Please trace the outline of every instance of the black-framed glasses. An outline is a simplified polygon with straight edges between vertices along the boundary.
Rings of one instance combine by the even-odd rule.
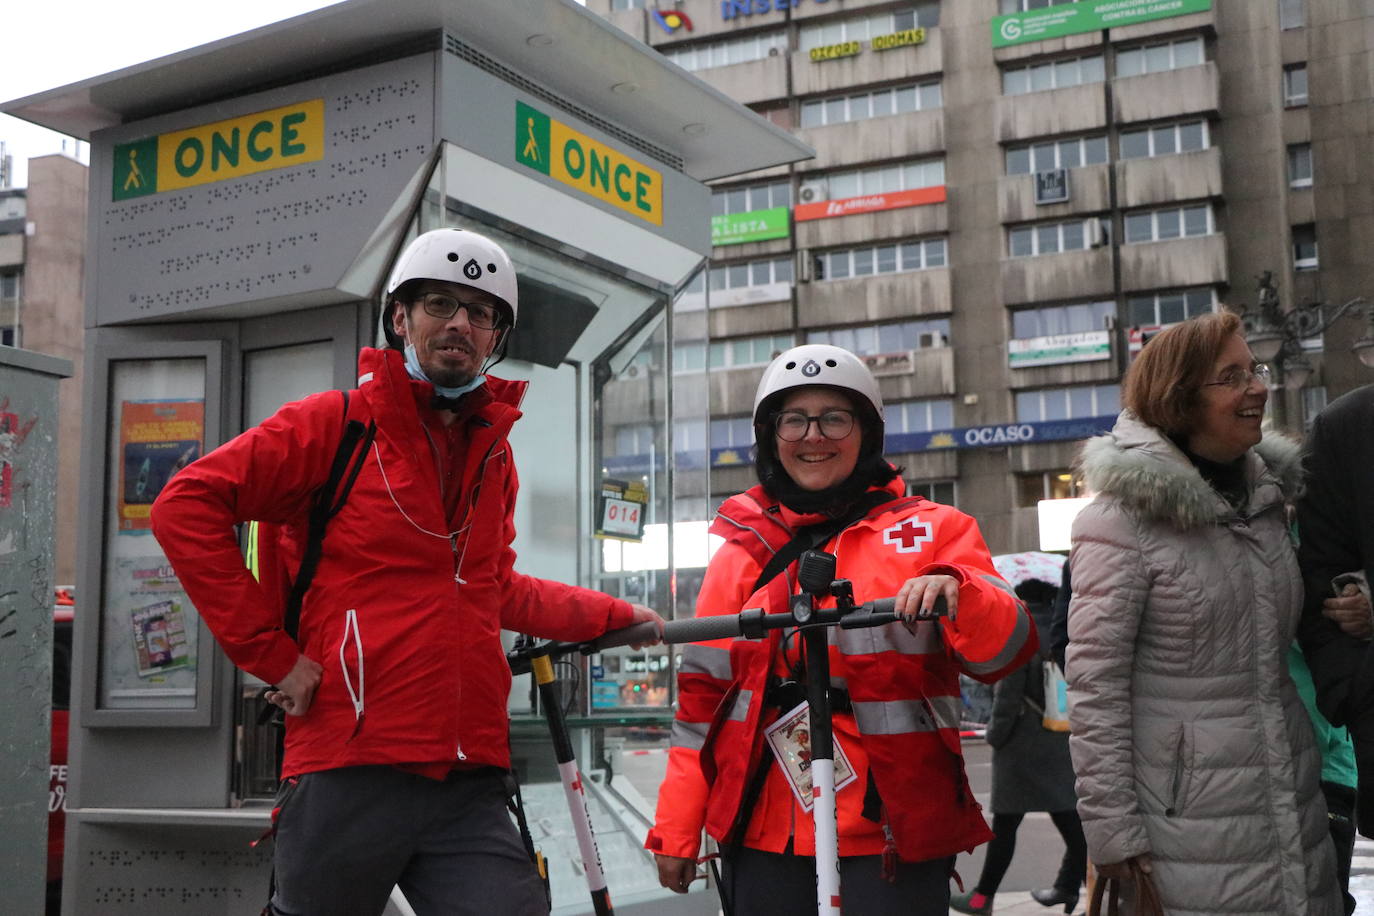
[[[1242,391],[1248,388],[1252,380],[1258,380],[1264,387],[1268,388],[1271,380],[1271,371],[1269,366],[1264,364],[1256,364],[1249,370],[1233,368],[1224,373],[1218,380],[1205,383],[1201,387],[1226,387],[1236,391]]]
[[[838,408],[827,410],[817,416],[808,415],[798,410],[786,410],[776,413],[774,422],[776,435],[781,440],[791,442],[799,441],[805,438],[813,421],[816,425],[824,438],[832,440],[841,440],[850,435],[854,428],[855,416],[854,412],[846,409]]]
[[[466,310],[468,323],[475,328],[490,330],[496,328],[500,320],[500,314],[495,307],[477,302],[463,302],[452,296],[443,293],[432,292],[424,294],[415,301],[420,303],[427,314],[438,319],[447,321],[455,316],[460,307]]]

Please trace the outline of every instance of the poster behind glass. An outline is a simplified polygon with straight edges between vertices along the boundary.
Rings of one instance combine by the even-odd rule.
[[[111,364],[105,557],[99,706],[108,709],[188,709],[196,707],[199,619],[151,532],[150,507],[169,480],[203,453],[205,446],[205,360],[198,358],[118,361]]]

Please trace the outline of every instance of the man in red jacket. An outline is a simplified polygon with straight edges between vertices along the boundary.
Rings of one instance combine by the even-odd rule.
[[[660,621],[654,611],[592,591],[515,573],[512,515],[518,484],[508,436],[527,386],[483,374],[517,320],[516,271],[503,249],[482,235],[452,228],[421,234],[403,253],[387,285],[384,324],[391,349],[362,351],[358,386],[347,399],[328,391],[291,404],[177,474],[162,491],[152,510],[153,529],[197,609],[235,665],[274,686],[266,698],[288,714],[282,780],[276,803],[275,889],[269,910],[282,916],[379,914],[397,883],[418,913],[526,914],[547,911],[545,892],[505,809],[509,755],[507,709],[510,675],[499,633],[504,628],[553,639],[582,640],[641,621]],[[283,630],[283,577],[266,567],[260,582],[245,568],[233,526],[259,519],[294,573],[313,499],[327,479],[347,421],[375,422],[376,432],[342,510],[329,521],[316,574],[303,600],[296,640]]]

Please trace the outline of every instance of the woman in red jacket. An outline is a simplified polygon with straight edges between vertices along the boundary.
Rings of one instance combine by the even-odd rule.
[[[837,557],[837,576],[852,580],[858,601],[895,595],[906,622],[873,629],[831,631],[830,651],[843,912],[867,914],[947,914],[952,858],[992,837],[964,774],[959,737],[959,673],[990,682],[1017,668],[1036,650],[1036,635],[1025,610],[996,572],[974,520],[960,512],[906,493],[898,471],[883,458],[883,406],[877,383],[860,360],[837,346],[809,345],[788,350],[766,368],[755,399],[756,470],[760,484],[724,502],[711,529],[726,540],[707,568],[697,615],[734,614],[747,607],[782,613],[796,588],[794,565],[773,574],[768,561],[791,540],[827,526],[833,531],[819,546]],[[694,877],[702,828],[723,846],[724,894],[736,914],[815,913],[814,846],[804,729],[787,727],[805,697],[801,643],[790,629],[761,640],[720,640],[686,647],[679,670],[679,706],[655,825],[645,844],[656,854],[661,884],[682,893]],[[943,595],[950,615],[937,621],[913,621]]]

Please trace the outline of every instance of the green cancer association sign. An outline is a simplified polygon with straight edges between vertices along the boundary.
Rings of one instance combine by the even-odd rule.
[[[994,48],[1123,26],[1210,10],[1213,0],[1079,0],[1073,3],[1060,4],[993,18],[992,23],[992,44]]]

